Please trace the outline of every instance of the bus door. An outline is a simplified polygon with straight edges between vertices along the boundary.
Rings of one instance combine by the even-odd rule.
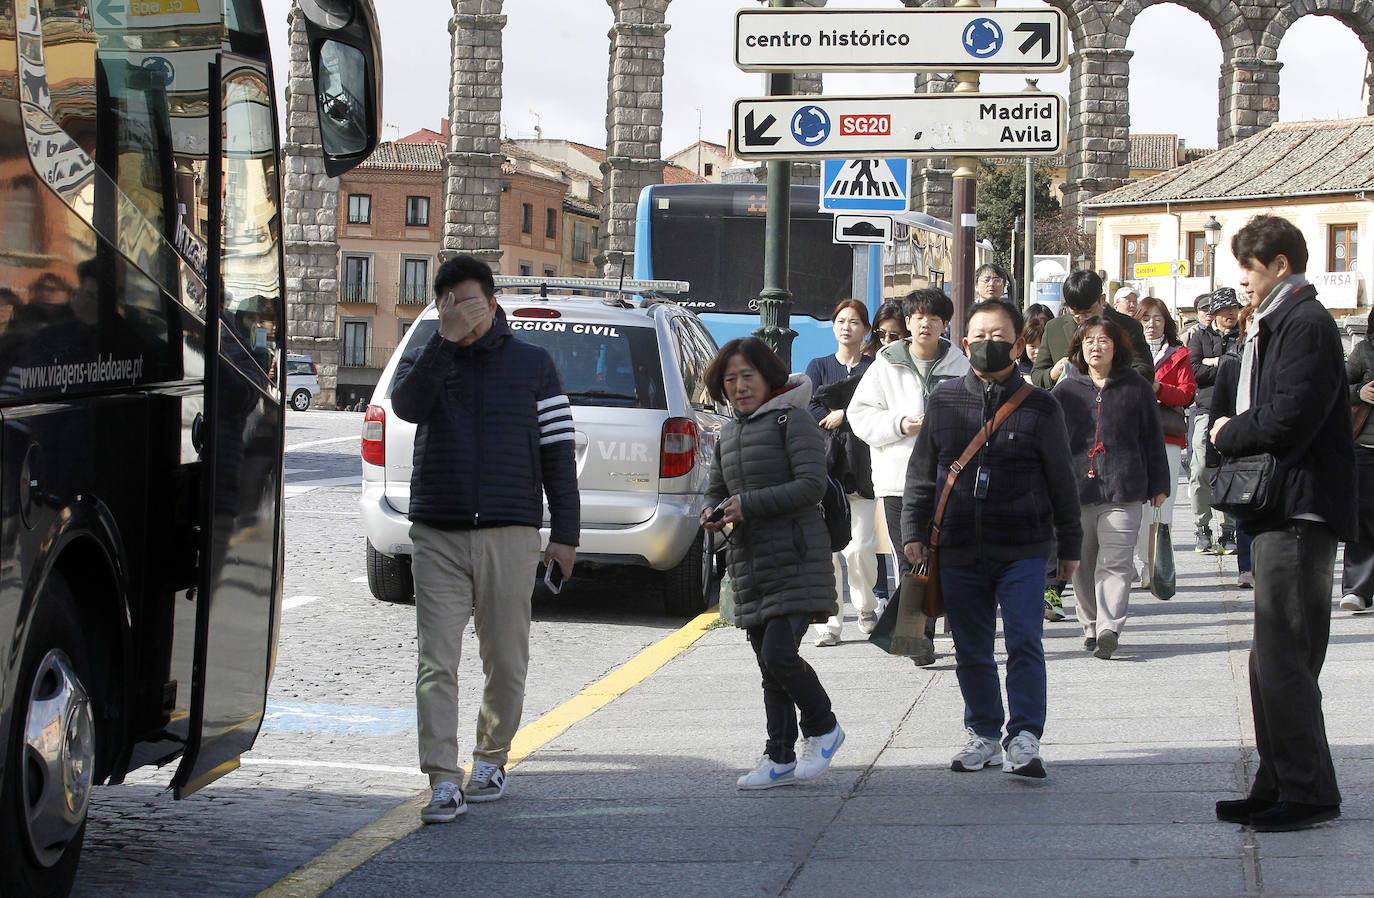
[[[282,587],[282,458],[285,427],[286,297],[283,270],[283,227],[276,114],[265,23],[257,0],[226,0],[226,48],[212,68],[211,119],[221,124],[210,132],[209,181],[222,186],[208,198],[211,245],[207,275],[205,418],[200,442],[204,487],[202,558],[196,618],[195,660],[188,740],[172,786],[179,799],[237,767],[239,755],[251,748],[262,723],[274,657]],[[369,0],[323,5],[305,3],[326,170],[337,175],[366,158],[375,147],[380,125],[380,75],[375,16]]]

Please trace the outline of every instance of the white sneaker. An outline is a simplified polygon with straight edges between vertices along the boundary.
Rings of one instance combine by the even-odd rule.
[[[829,647],[839,645],[841,641],[838,635],[827,631],[816,639],[814,644],[818,647]]]
[[[968,739],[967,743],[952,759],[950,769],[957,772],[972,772],[980,770],[987,766],[1001,764],[1003,755],[1000,743],[996,738],[990,739],[980,736],[970,728],[965,728]]]
[[[1340,607],[1344,610],[1355,612],[1360,612],[1369,610],[1371,606],[1371,601],[1353,593],[1344,596],[1340,602]]]
[[[766,753],[760,757],[756,768],[737,779],[737,787],[741,790],[760,790],[796,784],[797,780],[794,774],[796,762],[781,764],[775,762]]]
[[[871,611],[861,611],[858,617],[858,627],[860,631],[866,635],[872,633],[876,627],[878,619],[878,613]]]
[[[434,786],[431,800],[420,812],[422,823],[447,823],[453,821],[456,817],[465,813],[467,809],[462,792],[456,783],[445,781]]]
[[[845,740],[844,732],[838,723],[830,732],[820,736],[806,737],[803,741],[803,747],[795,769],[795,775],[798,780],[808,780],[820,775],[828,768],[835,753]]]
[[[1008,742],[1002,767],[1003,771],[1026,777],[1045,778],[1046,772],[1039,750],[1040,745],[1038,737],[1027,731],[1021,731]]]
[[[504,795],[507,779],[504,768],[488,762],[474,761],[472,771],[464,790],[467,801],[477,803],[495,801]]]

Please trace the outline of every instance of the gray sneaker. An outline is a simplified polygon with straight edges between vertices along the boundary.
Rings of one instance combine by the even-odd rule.
[[[495,801],[503,796],[507,779],[504,768],[487,762],[475,761],[467,784],[463,790],[467,801],[477,803]]]
[[[457,816],[464,814],[467,810],[462,791],[456,783],[445,781],[434,786],[431,800],[420,812],[422,822],[428,824],[452,822]]]
[[[965,728],[968,739],[965,746],[951,759],[950,770],[957,772],[972,772],[1003,763],[1002,747],[996,738],[987,738],[980,736],[970,728]]]
[[[858,617],[858,627],[861,632],[867,635],[872,633],[876,626],[878,619],[877,613],[872,611],[861,611]]]
[[[1038,737],[1027,731],[1021,731],[1010,739],[1006,747],[1006,752],[1002,767],[1003,771],[1017,775],[1034,778],[1046,778],[1046,771],[1039,751],[1040,745]]]

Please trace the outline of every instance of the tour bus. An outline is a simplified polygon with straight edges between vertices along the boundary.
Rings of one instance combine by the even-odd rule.
[[[764,184],[689,183],[645,186],[638,199],[633,277],[689,281],[690,292],[676,300],[700,316],[718,344],[748,335],[759,326],[758,296],[763,286],[763,261],[767,196]],[[790,349],[793,370],[803,370],[810,359],[834,353],[836,345],[829,319],[837,302],[850,297],[863,299],[873,314],[884,299],[898,298],[921,286],[943,287],[952,266],[952,229],[950,223],[916,211],[895,214],[894,242],[891,246],[834,244],[833,216],[819,210],[819,187],[792,186],[788,285],[791,296],[790,327],[798,333]],[[992,245],[981,240],[975,248],[976,265],[991,255]]]
[[[134,767],[175,763],[169,778],[174,797],[182,798],[236,767],[261,725],[280,615],[286,326],[281,163],[277,103],[260,0],[190,0],[174,3],[97,3],[84,0],[0,0],[0,588],[0,896],[64,896],[71,887],[84,835],[92,785],[121,782]],[[326,172],[336,176],[366,158],[376,144],[380,120],[380,54],[372,0],[302,0]]]

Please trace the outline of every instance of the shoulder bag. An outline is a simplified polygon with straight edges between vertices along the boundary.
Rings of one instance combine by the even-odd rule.
[[[927,562],[923,567],[926,580],[923,601],[923,609],[928,617],[938,617],[944,613],[944,603],[938,568],[938,550],[940,527],[943,515],[957,478],[981,447],[990,441],[992,436],[1032,392],[1034,388],[1030,384],[1024,383],[998,410],[990,422],[985,423],[964,450],[957,461],[952,464],[931,522],[931,532],[928,545]]]

